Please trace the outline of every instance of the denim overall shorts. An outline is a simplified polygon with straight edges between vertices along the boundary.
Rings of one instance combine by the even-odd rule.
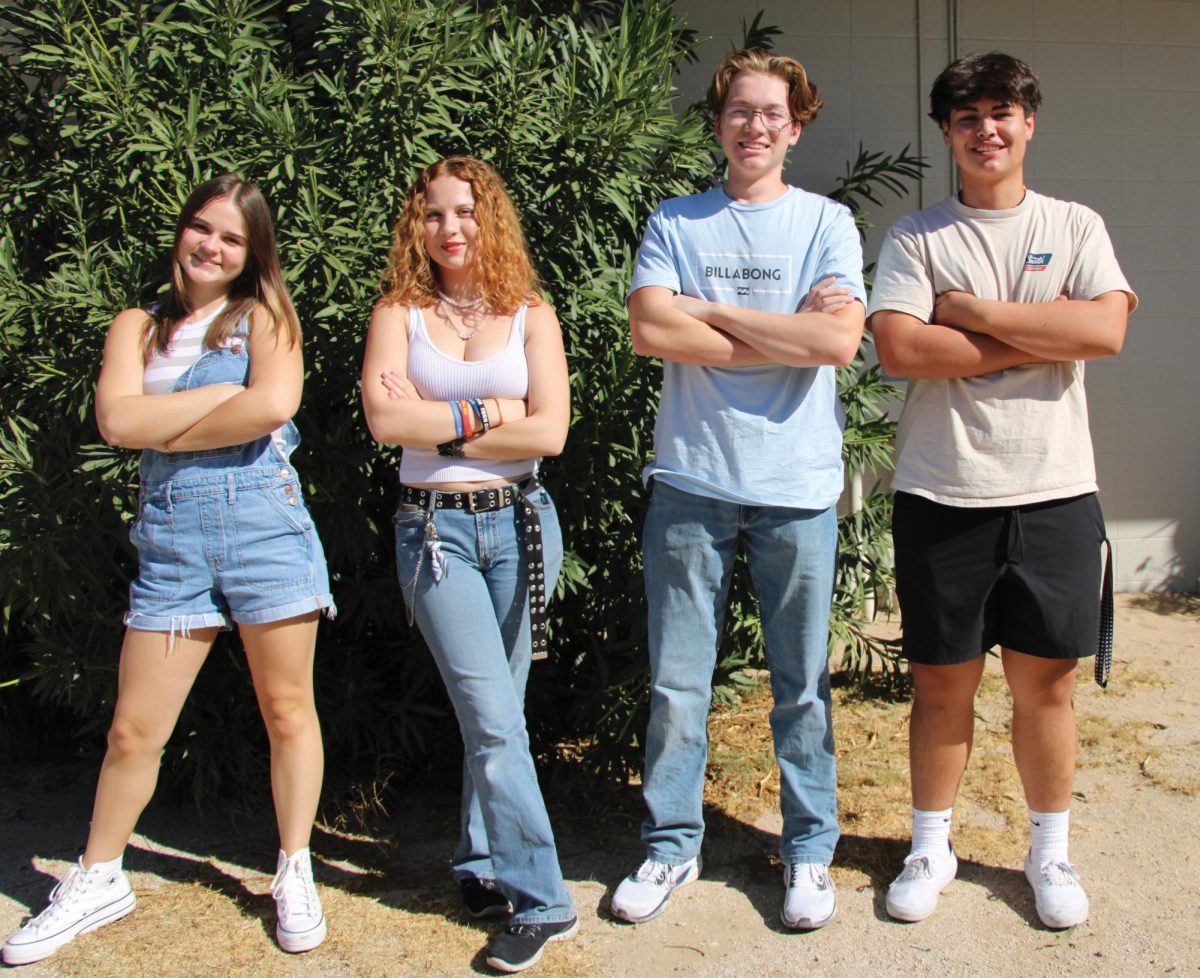
[[[130,601],[124,624],[135,629],[185,635],[192,629],[275,622],[319,610],[332,617],[335,612],[323,549],[302,496],[298,477],[289,460],[300,438],[291,420],[275,433],[241,445],[190,452],[141,452],[138,514],[129,534],[139,556],[139,572],[130,586]],[[178,379],[174,392],[220,383],[247,383],[249,360],[244,326],[239,326],[226,347],[207,351]]]

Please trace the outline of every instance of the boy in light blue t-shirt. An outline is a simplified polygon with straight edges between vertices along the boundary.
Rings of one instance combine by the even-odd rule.
[[[650,812],[641,831],[647,860],[618,886],[611,903],[615,916],[635,923],[662,912],[673,889],[699,876],[707,720],[716,652],[736,549],[743,540],[758,593],[775,703],[770,720],[781,778],[781,855],[785,864],[784,925],[797,929],[817,929],[834,915],[836,903],[828,869],[839,834],[826,650],[837,541],[835,505],[842,489],[841,416],[833,367],[853,360],[863,334],[865,298],[860,238],[847,208],[783,183],[784,157],[822,105],[799,62],[757,50],[731,54],[718,68],[708,95],[729,173],[723,187],[662,203],[647,223],[628,300],[633,346],[639,354],[663,359],[664,381],[655,434],[655,457],[643,474],[653,490],[643,539],[652,687],[643,792]]]

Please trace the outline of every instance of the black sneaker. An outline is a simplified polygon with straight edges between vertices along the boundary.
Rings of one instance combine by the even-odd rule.
[[[505,916],[511,913],[511,907],[507,898],[497,889],[494,880],[466,876],[459,881],[464,910],[469,917],[476,920]]]
[[[534,965],[540,958],[546,943],[568,939],[575,934],[578,928],[578,921],[575,916],[565,921],[541,924],[510,924],[507,929],[497,934],[491,941],[486,962],[492,968],[509,973],[519,972]]]

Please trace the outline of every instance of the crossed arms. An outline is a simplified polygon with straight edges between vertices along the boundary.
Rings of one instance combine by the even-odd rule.
[[[265,311],[257,307],[252,315],[248,346],[250,366],[247,384],[214,384],[179,392],[145,395],[143,387],[146,312],[138,309],[125,310],[114,319],[107,335],[95,400],[99,431],[108,444],[133,449],[150,448],[167,451],[189,451],[225,447],[252,441],[277,429],[294,415],[299,406],[303,380],[303,362],[299,343],[289,343],[282,333],[266,329]]]
[[[981,299],[966,292],[949,291],[938,296],[928,324],[910,314],[884,308],[870,317],[880,363],[890,375],[912,378],[941,379],[976,376],[1024,364],[1091,359],[1118,354],[1123,344],[1129,309],[1128,295],[1120,291],[1108,291],[1090,300],[1072,300],[1062,296],[1051,302],[1027,303]]]
[[[628,303],[633,348],[639,354],[697,366],[738,367],[778,363],[793,366],[848,365],[857,353],[864,327],[865,312],[861,303],[854,299],[846,288],[836,286],[832,276],[814,285],[797,313],[785,314],[770,313],[678,294],[663,286],[646,286],[633,292]]]

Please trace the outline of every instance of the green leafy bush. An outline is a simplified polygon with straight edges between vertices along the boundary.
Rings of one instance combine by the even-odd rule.
[[[566,452],[543,469],[561,512],[568,551],[553,620],[554,660],[534,670],[528,716],[541,744],[575,736],[598,744],[597,762],[619,772],[639,763],[646,696],[645,617],[638,539],[645,501],[638,473],[650,449],[660,369],[631,352],[622,297],[643,223],[660,199],[701,189],[711,181],[710,135],[697,109],[676,110],[672,78],[695,41],[666,2],[459,4],[448,0],[33,0],[7,12],[0,86],[5,105],[0,162],[0,502],[0,736],[63,746],[62,730],[93,750],[110,717],[126,587],[135,559],[126,536],[136,485],[136,458],[99,442],[90,405],[104,330],[117,310],[151,300],[165,281],[172,222],[189,187],[209,175],[233,169],[262,185],[275,210],[281,257],[305,330],[306,380],[297,462],[329,559],[340,616],[320,627],[317,684],[333,788],[427,767],[441,772],[457,749],[444,693],[416,631],[405,624],[391,553],[397,453],[372,445],[361,416],[357,390],[362,342],[400,195],[418,170],[442,155],[464,151],[491,161],[507,179],[567,339],[575,412]],[[165,768],[177,789],[198,799],[262,783],[263,739],[237,638],[223,636],[186,707]],[[736,594],[717,681],[761,655],[753,602],[743,582]]]

